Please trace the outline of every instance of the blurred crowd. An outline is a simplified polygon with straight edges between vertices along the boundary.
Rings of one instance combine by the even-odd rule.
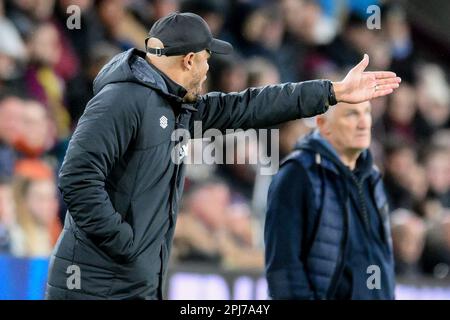
[[[148,30],[157,19],[173,11],[190,11],[201,15],[208,23],[214,35],[233,44],[236,50],[229,56],[212,56],[210,64],[210,73],[204,90],[229,92],[281,82],[326,78],[338,81],[367,52],[371,58],[369,69],[394,70],[403,80],[401,87],[390,98],[380,98],[372,102],[374,123],[372,149],[378,166],[383,173],[392,213],[392,227],[397,273],[403,277],[432,276],[440,279],[450,277],[450,125],[449,48],[417,25],[421,22],[411,18],[406,1],[348,0],[75,0],[0,0],[0,252],[21,256],[48,256],[61,230],[65,209],[57,188],[57,172],[63,160],[69,139],[86,104],[92,98],[92,82],[101,67],[116,54],[133,47],[142,49]],[[172,256],[174,263],[205,263],[224,268],[262,270],[264,266],[262,234],[267,190],[271,177],[258,175],[258,164],[218,164],[214,165],[189,165],[183,203],[179,215]],[[278,127],[280,137],[279,154],[280,160],[291,151],[296,141],[314,127],[314,121],[307,119],[289,122]],[[373,4],[381,6],[381,30],[367,28],[367,7]],[[245,144],[245,157],[250,158],[252,154],[276,150],[261,150],[255,138]],[[76,5],[81,17],[80,28],[69,28],[68,19],[74,11],[66,8]]]

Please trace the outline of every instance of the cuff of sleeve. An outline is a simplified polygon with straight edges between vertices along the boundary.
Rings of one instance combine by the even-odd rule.
[[[335,93],[332,82],[328,80],[325,80],[326,88],[327,86],[328,98],[328,106],[332,106],[337,104],[339,102],[337,102]]]

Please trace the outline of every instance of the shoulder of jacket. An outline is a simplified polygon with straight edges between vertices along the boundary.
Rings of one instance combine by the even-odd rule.
[[[374,183],[377,183],[381,181],[382,179],[382,174],[379,168],[376,164],[374,164],[371,169],[371,177]]]
[[[298,149],[296,149],[288,155],[283,159],[280,165],[280,167],[284,165],[289,162],[295,162],[299,164],[305,168],[308,168],[316,162],[316,164],[318,160],[319,165],[321,160],[319,154],[312,152],[308,150]],[[317,159],[317,156],[319,156],[319,159]]]

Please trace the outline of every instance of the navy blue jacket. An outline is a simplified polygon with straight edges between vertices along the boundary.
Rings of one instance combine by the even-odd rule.
[[[356,168],[352,171],[341,162],[332,146],[316,131],[299,141],[294,152],[285,159],[269,187],[268,206],[265,225],[266,271],[270,296],[274,299],[393,299],[395,282],[391,238],[386,197],[379,171],[375,168],[369,151],[363,152],[357,161]],[[368,289],[367,281],[373,272],[366,269],[372,264],[380,268],[380,289]]]

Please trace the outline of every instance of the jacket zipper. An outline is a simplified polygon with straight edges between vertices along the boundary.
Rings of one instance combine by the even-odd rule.
[[[364,228],[366,232],[369,241],[372,242],[374,241],[373,236],[371,229],[370,224],[367,208],[367,205],[364,196],[363,192],[362,183],[355,177],[353,173],[351,173],[352,180],[357,184],[359,202],[360,204],[362,213]],[[368,251],[369,260],[371,264],[374,263],[374,258],[373,260],[372,252],[370,249],[368,244],[366,242],[367,253]]]
[[[362,185],[354,175],[353,172],[351,175],[352,179],[355,183],[357,185],[359,202],[360,202],[364,226],[365,230],[369,237],[370,237],[371,233],[370,232],[370,226],[366,203],[364,199],[363,188],[362,190]]]

